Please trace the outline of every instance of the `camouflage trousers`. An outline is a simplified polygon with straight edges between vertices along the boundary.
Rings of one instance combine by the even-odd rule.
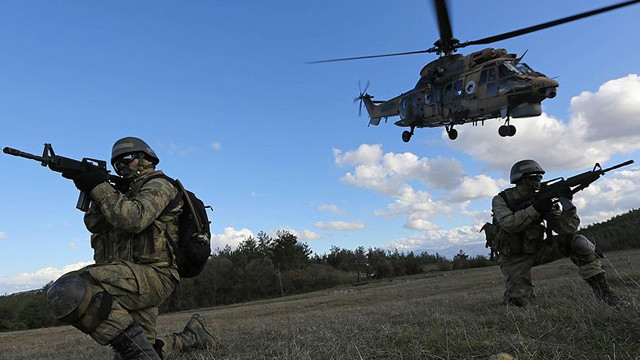
[[[96,342],[102,345],[107,345],[119,334],[134,322],[140,325],[149,341],[153,343],[157,335],[156,330],[156,322],[158,315],[158,307],[173,291],[177,283],[168,268],[161,268],[121,261],[107,264],[91,265],[63,276],[75,275],[83,278],[89,282],[88,292],[95,293],[105,291],[113,297],[111,309],[107,319],[103,320],[94,331],[89,334]]]
[[[587,246],[575,246],[576,241],[572,241],[573,235],[553,236],[552,246],[546,244],[540,247],[536,253],[506,256],[501,254],[498,261],[505,280],[505,287],[504,298],[507,303],[520,306],[525,305],[531,301],[534,297],[533,286],[531,279],[531,269],[535,266],[545,264],[567,257],[578,266],[578,273],[585,280],[599,274],[604,272],[600,264],[595,255],[594,249]],[[583,241],[589,241],[584,236],[576,235]]]

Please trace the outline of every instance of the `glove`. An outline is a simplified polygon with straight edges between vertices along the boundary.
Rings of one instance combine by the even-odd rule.
[[[534,200],[532,204],[535,210],[541,214],[544,214],[550,212],[553,206],[553,203],[551,198],[543,197],[539,197]]]
[[[112,177],[111,181],[113,182],[113,187],[117,190],[122,193],[126,193],[129,189],[130,184],[132,179],[127,179],[120,177]]]
[[[84,192],[88,194],[99,184],[108,180],[108,174],[91,168],[90,170],[84,172],[78,171],[67,171],[62,173],[62,176],[73,181],[75,185],[79,190]]]
[[[572,200],[573,198],[573,194],[570,187],[568,186],[566,186],[561,192],[561,197],[568,198],[566,199]]]

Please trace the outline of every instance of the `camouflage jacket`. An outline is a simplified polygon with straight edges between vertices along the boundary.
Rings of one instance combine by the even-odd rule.
[[[174,250],[177,246],[178,236],[178,219],[181,212],[182,199],[171,209],[164,210],[176,197],[178,192],[170,182],[163,178],[147,179],[151,176],[162,174],[162,171],[155,171],[134,180],[124,195],[106,182],[98,185],[91,192],[92,204],[84,219],[87,229],[92,233],[91,242],[96,264],[123,261],[166,267],[176,268]]]
[[[508,204],[502,196],[498,195],[492,199],[492,209],[498,228],[496,235],[497,250],[503,255],[517,255],[535,253],[543,243],[544,233],[545,229],[542,223],[542,215],[531,206],[514,212],[510,208]],[[531,193],[526,193],[518,186],[504,190],[504,193],[510,204],[515,204],[520,200],[531,195]]]

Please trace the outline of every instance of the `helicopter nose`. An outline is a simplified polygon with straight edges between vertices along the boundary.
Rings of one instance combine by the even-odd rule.
[[[555,97],[557,93],[556,92],[556,88],[554,87],[550,88],[546,88],[544,93],[545,97],[549,98],[553,98]]]
[[[557,94],[557,89],[558,85],[559,85],[557,81],[544,77],[546,78],[538,79],[538,83],[536,87],[539,89],[539,93],[546,98],[554,98]]]

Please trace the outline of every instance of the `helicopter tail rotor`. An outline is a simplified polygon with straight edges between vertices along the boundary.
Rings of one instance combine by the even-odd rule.
[[[369,98],[368,99],[372,98],[372,96],[366,93],[367,90],[370,85],[370,83],[368,80],[363,90],[360,80],[359,82],[358,80],[359,94],[355,99],[354,97],[354,103],[358,102],[359,100],[359,110],[358,114],[360,118],[361,117],[362,111],[362,106],[365,98]]]

